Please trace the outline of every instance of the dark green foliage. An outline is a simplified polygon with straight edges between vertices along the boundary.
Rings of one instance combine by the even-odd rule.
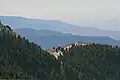
[[[72,47],[72,49],[70,49],[70,51],[64,53],[64,56],[59,59],[63,62],[63,69],[65,73],[64,72],[65,76],[65,80],[120,80],[120,52],[120,48],[117,46],[113,47],[110,45],[92,44],[94,45],[80,46]]]
[[[10,28],[7,24],[6,27],[7,28],[11,31],[12,31],[11,26]]]
[[[35,79],[42,80],[120,80],[120,50],[119,46],[114,46],[103,44],[105,45],[99,44],[95,44],[83,46],[75,46],[74,43],[72,48],[68,50],[64,50],[62,47],[58,47],[57,50],[61,50],[63,52],[64,56],[60,55],[59,60],[56,60],[55,57],[47,53],[46,51],[42,50],[40,46],[38,46],[32,42],[28,42],[30,41],[24,38],[26,37],[22,37],[14,32],[9,26],[5,26],[1,24],[0,25],[0,79],[22,79],[22,80],[26,79],[30,79],[35,80]],[[55,47],[52,48],[55,49]]]
[[[38,46],[35,44],[31,42],[31,43],[27,40],[19,35],[15,34],[12,33],[14,33],[10,27],[9,26],[5,26],[1,24],[0,25],[0,57],[0,79],[31,79],[48,80],[60,80],[60,62],[58,61],[51,55],[41,49],[40,46]],[[17,35],[18,37],[15,36]]]

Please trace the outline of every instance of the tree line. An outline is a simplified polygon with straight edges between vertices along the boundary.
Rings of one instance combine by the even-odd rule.
[[[102,44],[94,44],[83,46],[74,46],[68,51],[61,48],[60,48],[62,51],[64,55],[65,56],[60,56],[58,60],[53,56],[49,54],[45,51],[41,49],[41,47],[32,42],[31,42],[13,31],[10,27],[6,25],[0,24],[0,79],[30,79],[49,80],[120,80],[119,75],[120,77],[120,47],[117,46],[113,47],[112,45]]]

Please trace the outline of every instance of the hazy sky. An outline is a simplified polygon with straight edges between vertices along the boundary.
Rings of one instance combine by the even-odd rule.
[[[119,29],[120,31],[120,27],[117,25],[120,25],[120,0],[0,0],[0,15],[16,15],[28,17],[37,18],[52,19],[56,19],[64,21],[75,24],[88,25],[92,24],[93,25],[97,25],[99,24],[98,28],[109,29]],[[100,26],[102,25],[108,25],[108,27]],[[112,22],[114,23],[111,23]]]

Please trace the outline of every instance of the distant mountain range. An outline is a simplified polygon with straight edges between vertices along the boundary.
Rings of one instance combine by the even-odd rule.
[[[85,40],[90,41],[94,40],[96,41],[100,40],[100,42],[111,43],[116,43],[116,41],[108,37],[89,37],[70,35],[68,37],[68,34],[64,36],[63,35],[62,33],[58,32],[49,31],[43,30],[38,31],[28,28],[30,29],[20,29],[15,32],[8,26],[0,23],[0,80],[9,79],[17,80],[15,79],[25,80],[120,80],[120,74],[119,76],[120,70],[120,49],[118,46],[112,47],[112,45],[98,44],[84,43],[78,42],[77,45],[72,44],[72,47],[71,45],[67,45],[52,49],[48,50],[44,50],[39,46],[16,33],[17,32],[19,32],[23,34],[24,35],[29,34],[28,36],[30,36],[28,38],[32,40],[37,40],[38,44],[47,45],[51,45],[55,46],[58,43],[71,43],[71,41],[75,41],[80,40],[80,41]],[[81,46],[82,45],[86,45],[84,44],[89,44],[91,45]],[[22,33],[22,32],[27,33],[25,34]],[[53,34],[57,33],[56,34],[56,35]],[[50,34],[47,33],[49,32]],[[45,34],[47,35],[42,35]]]
[[[58,31],[64,33],[68,33],[68,34],[70,33],[74,35],[87,36],[107,36],[113,38],[117,40],[120,40],[120,35],[119,37],[120,31],[112,31],[102,30],[97,28],[91,27],[78,26],[62,22],[63,21],[56,20],[52,20],[36,19],[30,19],[22,17],[8,16],[0,16],[0,21],[1,21],[6,24],[11,25],[13,29],[25,28],[29,28],[41,30],[47,30]]]
[[[24,36],[38,36],[36,37],[43,36],[71,36],[73,34],[68,33],[64,33],[56,31],[53,31],[45,29],[41,30],[37,30],[30,28],[22,28],[20,29],[15,29],[15,31],[19,34],[20,34]]]
[[[45,30],[37,30],[29,28],[23,28],[19,29],[15,29],[15,33],[16,32],[22,36],[23,36],[39,45],[44,49],[51,49],[52,47],[56,47],[61,45],[70,44],[78,41],[93,42],[105,44],[120,45],[120,41],[115,40],[109,37],[101,36],[102,37],[98,36],[81,36],[69,34],[59,32],[55,31]]]

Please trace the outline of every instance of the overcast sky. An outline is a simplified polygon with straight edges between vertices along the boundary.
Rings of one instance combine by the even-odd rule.
[[[69,23],[75,24],[88,25],[95,25],[96,27],[102,28],[105,29],[113,29],[117,30],[118,28],[120,31],[120,27],[117,25],[120,25],[120,0],[0,0],[0,15],[16,15],[28,17],[35,18],[51,19],[55,19],[65,21]],[[104,25],[108,25],[107,27],[101,26],[104,22]],[[96,26],[97,25],[99,25],[100,26]],[[113,26],[108,26],[111,25]],[[110,21],[110,25],[109,23]],[[111,23],[112,22],[114,23]]]

